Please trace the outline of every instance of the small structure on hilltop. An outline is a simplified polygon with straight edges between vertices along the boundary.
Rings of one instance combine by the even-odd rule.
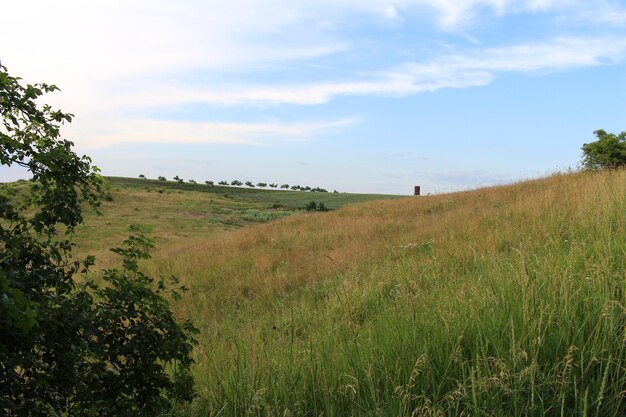
[[[420,186],[414,186],[414,196],[420,196]]]

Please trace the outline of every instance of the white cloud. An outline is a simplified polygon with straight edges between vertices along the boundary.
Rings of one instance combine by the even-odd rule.
[[[355,19],[355,14],[379,14],[383,20],[401,18],[408,9],[415,9],[425,17],[432,15],[440,26],[450,29],[475,17],[481,10],[490,10],[497,15],[568,7],[569,3],[582,3],[563,0],[349,0],[271,1],[249,0],[214,1],[189,0],[180,2],[128,0],[124,1],[95,1],[66,0],[60,3],[43,0],[22,0],[5,4],[0,19],[0,46],[5,64],[28,79],[36,80],[51,79],[67,88],[77,83],[113,83],[138,77],[185,76],[194,71],[250,71],[265,63],[297,60],[335,53],[349,48],[350,43],[337,35],[337,28]]]
[[[370,75],[369,79],[359,81],[308,83],[288,83],[277,85],[245,85],[230,89],[200,90],[190,88],[166,89],[158,96],[147,91],[120,100],[129,103],[135,98],[135,105],[158,105],[192,102],[198,102],[221,105],[252,104],[281,104],[312,105],[323,104],[340,95],[366,95],[401,96],[446,88],[463,88],[487,85],[500,73],[509,72],[528,73],[557,71],[583,67],[591,67],[621,61],[626,53],[626,38],[559,38],[549,42],[514,45],[506,47],[478,49],[464,53],[445,56],[423,63],[408,63],[398,68]]]
[[[201,144],[223,143],[240,144],[262,144],[309,139],[320,131],[338,128],[356,123],[356,119],[345,119],[330,121],[322,121],[303,123],[283,123],[277,122],[255,123],[228,123],[172,121],[147,119],[118,120],[103,127],[88,124],[73,128],[72,135],[78,138],[77,144],[82,149],[92,149],[130,143]]]
[[[584,24],[588,24],[589,22],[602,25],[606,25],[618,27],[622,27],[626,22],[626,9],[624,5],[616,6],[609,4],[605,4],[599,7],[593,7],[593,5],[587,9],[573,16],[565,17],[565,20],[569,19],[577,21]]]
[[[503,71],[528,72],[564,70],[573,67],[601,65],[604,61],[621,60],[625,47],[623,38],[559,39],[547,42],[461,52],[417,63],[382,65],[379,72],[342,79],[284,81],[280,84],[242,83],[209,89],[190,80],[210,74],[246,74],[250,77],[271,65],[287,65],[350,51],[354,40],[343,38],[341,28],[365,15],[386,20],[401,20],[412,12],[444,30],[454,30],[485,15],[500,16],[512,13],[589,9],[589,4],[606,4],[605,0],[306,0],[229,0],[189,0],[180,2],[129,0],[62,1],[23,0],[4,3],[0,17],[0,49],[4,65],[27,80],[54,82],[64,91],[51,97],[51,104],[78,114],[73,127],[78,142],[84,142],[88,136],[96,146],[127,141],[202,141],[258,142],[262,135],[301,138],[317,130],[305,124],[289,128],[268,125],[176,122],[135,119],[130,115],[144,109],[198,102],[222,105],[323,104],[341,95],[369,95],[400,96],[445,88],[459,88],[486,85]],[[597,18],[621,20],[620,14],[605,14]],[[360,68],[349,68],[350,73],[360,72]]]

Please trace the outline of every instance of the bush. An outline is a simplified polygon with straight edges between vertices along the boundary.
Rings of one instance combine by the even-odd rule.
[[[57,90],[55,86],[43,84],[23,86],[0,65],[0,108],[4,128],[0,132],[0,164],[8,166],[17,165],[29,170],[33,176],[28,195],[19,197],[11,187],[2,187],[0,193],[0,415],[17,416],[44,415],[82,416],[105,415],[155,415],[170,409],[175,401],[190,401],[193,392],[190,374],[192,337],[196,330],[188,321],[180,325],[172,317],[168,302],[162,295],[166,289],[164,279],[155,280],[138,271],[138,260],[147,258],[152,242],[139,232],[113,251],[123,256],[123,268],[104,271],[105,287],[99,287],[91,282],[77,282],[75,277],[93,265],[93,256],[80,260],[73,259],[71,237],[75,227],[83,222],[83,206],[98,207],[102,189],[102,179],[88,157],[80,157],[73,152],[71,142],[60,138],[60,124],[71,121],[72,115],[36,105],[40,95]],[[178,292],[170,290],[169,295],[178,298]]]
[[[305,205],[305,210],[309,211],[313,211],[316,210],[317,206],[317,204],[315,201],[311,201]]]
[[[622,167],[626,166],[626,132],[622,132],[618,135],[609,133],[603,130],[597,130],[593,133],[598,139],[597,141],[583,144],[582,148],[583,152],[583,158],[582,163],[585,168],[590,170]]]
[[[311,200],[313,201],[311,201],[305,205],[305,210],[310,211],[318,211],[323,212],[328,210],[324,203],[322,202],[316,203],[318,202]]]

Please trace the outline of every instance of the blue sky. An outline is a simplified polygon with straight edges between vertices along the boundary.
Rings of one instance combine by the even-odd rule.
[[[511,182],[578,166],[581,144],[594,140],[593,130],[623,131],[626,112],[626,2],[609,0],[455,0],[271,1],[240,0],[218,1],[72,1],[56,2],[23,0],[7,2],[0,17],[0,59],[13,75],[22,76],[26,82],[55,82],[63,91],[47,97],[46,102],[77,115],[74,122],[63,129],[64,136],[74,141],[78,152],[90,155],[105,175],[183,177],[197,180],[245,180],[310,185],[343,191],[409,194],[413,185],[421,185],[424,192],[436,193]],[[23,172],[1,168],[0,181],[23,177]]]

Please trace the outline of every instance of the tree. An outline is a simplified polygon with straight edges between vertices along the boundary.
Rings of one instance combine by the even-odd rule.
[[[204,182],[206,183],[205,184],[209,186],[213,186],[214,185],[214,181],[208,180]]]
[[[245,184],[246,186],[254,188],[255,187],[253,183],[250,181],[246,181]]]
[[[95,259],[74,260],[71,256],[73,244],[70,239],[76,226],[83,222],[84,206],[97,209],[103,181],[88,157],[74,154],[71,142],[60,137],[61,125],[72,120],[72,115],[37,103],[40,96],[58,89],[54,85],[40,84],[21,86],[19,78],[10,76],[5,67],[0,64],[0,109],[3,127],[0,131],[0,164],[10,167],[16,165],[27,169],[33,176],[25,196],[18,194],[14,185],[2,185],[0,192],[0,415],[14,416],[47,415],[154,415],[170,408],[173,401],[189,400],[193,392],[189,369],[194,329],[189,321],[180,325],[174,320],[166,298],[161,296],[167,287],[163,279],[155,280],[139,271],[138,260],[148,257],[151,241],[140,233],[129,238],[122,247],[113,250],[123,256],[123,268],[104,271],[105,287],[98,287],[91,281],[76,282],[75,275],[87,271]],[[175,298],[179,292],[169,292]]]
[[[144,174],[140,174],[139,177],[141,179],[146,179],[146,176]]]
[[[260,182],[256,184],[257,186],[258,187],[263,188],[267,187],[267,183]]]
[[[598,140],[594,142],[583,144],[582,148],[583,152],[583,158],[582,163],[585,168],[590,170],[622,167],[626,166],[626,132],[622,132],[618,135],[607,132],[603,130],[596,130],[594,133]]]
[[[277,188],[278,186],[278,184],[276,183],[270,183],[269,186],[271,188]]]
[[[219,181],[218,184],[222,186],[227,186],[229,183],[226,181]]]
[[[188,182],[194,184],[196,184],[196,181],[193,179],[189,179]]]
[[[177,175],[174,178],[173,176],[173,180],[177,181],[178,183],[182,183],[185,181]]]
[[[283,184],[279,187],[282,189],[289,189],[289,184]]]
[[[237,180],[233,180],[231,183],[231,185],[236,186],[240,186],[244,184],[241,181]],[[226,185],[228,185],[227,183]]]
[[[162,176],[158,176],[158,180],[161,181],[167,181],[166,177]]]

